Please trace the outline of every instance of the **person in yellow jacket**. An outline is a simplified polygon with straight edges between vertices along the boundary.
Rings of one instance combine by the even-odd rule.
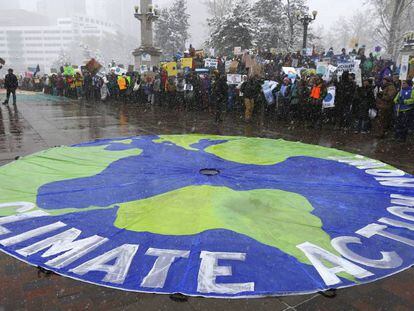
[[[118,85],[120,92],[120,96],[124,98],[126,94],[126,92],[128,88],[129,83],[127,77],[124,75],[120,76],[118,76],[117,83],[118,81]]]
[[[78,99],[82,98],[83,94],[83,81],[84,81],[82,76],[78,71],[75,76],[74,82],[76,90],[77,97]]]

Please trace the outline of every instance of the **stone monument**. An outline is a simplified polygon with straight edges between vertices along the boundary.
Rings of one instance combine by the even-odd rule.
[[[160,57],[162,53],[159,48],[154,47],[153,36],[153,26],[154,22],[158,19],[158,15],[152,4],[152,0],[140,0],[140,7],[136,6],[134,15],[141,23],[141,45],[138,49],[134,50],[133,54],[135,59],[135,70],[140,70],[142,65],[146,65],[150,71],[153,66],[158,66],[160,61]]]

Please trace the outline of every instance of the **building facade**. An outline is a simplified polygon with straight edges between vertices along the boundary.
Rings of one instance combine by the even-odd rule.
[[[80,42],[82,38],[93,36],[101,38],[107,33],[116,34],[117,28],[114,24],[84,15],[77,15],[72,17],[58,19],[56,23],[48,25],[28,26],[29,25],[11,26],[5,26],[0,28],[0,56],[7,61],[6,67],[10,67],[14,68],[19,72],[27,71],[28,67],[35,67],[39,65],[42,71],[48,73],[52,65],[58,58],[61,53],[69,48],[73,44]]]

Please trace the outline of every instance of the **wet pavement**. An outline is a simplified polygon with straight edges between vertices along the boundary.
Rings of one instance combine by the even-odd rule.
[[[290,140],[336,148],[383,161],[412,174],[414,173],[414,163],[412,153],[414,149],[414,140],[411,136],[409,143],[396,143],[392,139],[378,140],[369,134],[365,135],[335,131],[328,128],[323,130],[307,129],[301,124],[284,124],[265,117],[259,110],[257,118],[250,124],[245,123],[238,112],[227,114],[221,124],[215,124],[213,115],[207,112],[192,111],[188,112],[138,106],[134,104],[89,102],[75,101],[26,92],[19,93],[17,106],[2,106],[0,116],[0,165],[6,164],[15,158],[60,145],[69,145],[89,141],[100,138],[113,138],[137,135],[160,134],[182,134],[195,133],[225,135],[236,135]],[[108,289],[58,276],[41,274],[37,269],[0,253],[0,310],[154,310],[310,310],[414,310],[414,272],[412,268],[395,276],[370,284],[337,291],[335,298],[327,298],[319,294],[304,296],[280,297],[246,300],[223,300],[196,298],[190,298],[183,302],[172,301],[168,295],[137,294]],[[0,100],[3,101],[5,95],[3,90],[0,94]]]

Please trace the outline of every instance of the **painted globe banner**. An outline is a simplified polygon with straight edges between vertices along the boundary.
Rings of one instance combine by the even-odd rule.
[[[32,265],[42,267],[68,277],[103,286],[130,291],[158,293],[180,293],[192,296],[219,297],[253,297],[310,293],[368,283],[407,269],[414,264],[414,177],[379,161],[333,149],[294,142],[257,138],[198,135],[173,135],[169,136],[146,136],[103,140],[67,147],[59,147],[28,156],[0,168],[0,250]]]

